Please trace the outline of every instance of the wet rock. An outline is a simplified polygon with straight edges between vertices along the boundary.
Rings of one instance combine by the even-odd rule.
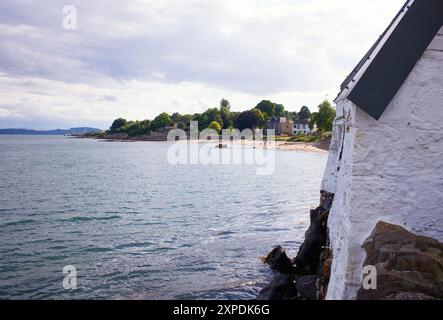
[[[401,227],[383,222],[379,222],[375,228],[370,238],[366,240],[363,246],[367,253],[367,257],[364,265],[370,265],[375,266],[377,273],[377,290],[366,290],[362,288],[358,291],[357,299],[371,300],[392,299],[398,300],[423,299],[443,299],[443,243],[428,237],[418,236]]]
[[[294,276],[286,274],[279,274],[274,277],[273,281],[262,290],[256,299],[259,300],[293,300],[297,298],[297,291],[296,286],[294,282]]]
[[[334,194],[328,193],[322,190],[320,200],[320,206],[316,209],[311,211],[310,222],[310,226],[305,235],[305,239],[299,250],[297,257],[292,262],[287,256],[281,245],[275,249],[262,261],[269,264],[272,269],[286,274],[284,275],[279,275],[259,295],[258,299],[278,300],[287,299],[320,300],[326,296],[333,256],[327,245],[328,240],[327,223],[329,211],[332,206],[334,198]]]
[[[311,211],[311,215],[310,218],[311,222],[310,226],[305,235],[305,239],[295,260],[297,267],[303,270],[305,274],[317,274],[320,266],[320,256],[323,249],[326,245],[327,237],[327,220],[329,212],[320,207]]]
[[[298,295],[299,298],[305,300],[320,300],[319,297],[320,297],[318,287],[319,278],[315,275],[311,275],[307,276],[304,276],[297,279],[296,283],[296,287]]]
[[[295,272],[295,268],[292,261],[291,260],[287,255],[284,249],[280,246],[278,246],[271,251],[266,258],[263,259],[263,262],[269,265],[272,270],[281,272],[282,273],[290,274]]]

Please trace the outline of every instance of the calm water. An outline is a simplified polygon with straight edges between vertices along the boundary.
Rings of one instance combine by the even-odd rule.
[[[276,245],[282,244],[292,256],[296,253],[308,224],[309,209],[317,204],[321,178],[326,162],[326,155],[277,151],[275,175],[258,177],[254,166],[170,166],[166,159],[168,143],[108,143],[91,140],[56,137],[0,136],[0,299],[90,299],[252,299],[272,276],[267,267],[261,264],[259,257],[265,255]],[[73,291],[63,289],[63,268],[67,265],[75,265],[78,273],[78,289]]]

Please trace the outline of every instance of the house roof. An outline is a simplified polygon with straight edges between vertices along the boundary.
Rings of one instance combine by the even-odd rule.
[[[301,124],[305,125],[309,124],[309,120],[305,119],[303,120],[298,120],[294,121],[294,124]]]
[[[342,84],[340,93],[337,100],[346,98],[373,117],[378,120],[415,66],[417,62],[443,25],[443,0],[408,0],[394,19],[372,47]]]

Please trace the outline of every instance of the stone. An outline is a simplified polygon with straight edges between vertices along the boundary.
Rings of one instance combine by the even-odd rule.
[[[296,283],[296,287],[298,295],[299,298],[305,300],[320,300],[319,298],[318,281],[319,280],[318,276],[314,275],[310,275],[308,276],[304,276],[297,279]]]
[[[297,291],[296,286],[294,282],[294,276],[286,274],[280,274],[275,276],[271,283],[266,286],[260,293],[255,300],[295,300],[297,297]]]
[[[290,274],[295,272],[295,268],[291,260],[287,255],[284,249],[280,246],[278,246],[271,251],[266,258],[262,259],[264,263],[268,264],[272,270],[281,272],[282,273]]]
[[[304,242],[301,246],[298,254],[294,261],[299,269],[303,270],[304,274],[317,274],[320,266],[320,257],[327,240],[327,220],[329,211],[323,210],[321,206],[316,209],[311,211],[311,215],[310,217],[311,223],[306,233]]]
[[[434,299],[443,299],[443,243],[431,238],[416,235],[399,226],[383,222],[379,222],[370,236],[363,245],[367,255],[364,265],[370,265],[375,267],[377,271],[377,290],[366,290],[362,287],[358,292],[357,299],[366,300],[376,300],[393,299],[397,300]]]

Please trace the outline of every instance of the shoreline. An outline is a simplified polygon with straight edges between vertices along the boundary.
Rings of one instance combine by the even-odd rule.
[[[306,152],[324,154],[328,154],[329,150],[330,149],[326,148],[324,143],[314,142],[296,142],[278,141],[274,141],[275,150],[277,151]],[[191,140],[184,141],[182,142],[199,143],[212,143],[215,145],[219,144],[235,146],[241,145],[246,147],[253,148],[265,148],[264,142],[262,141],[245,140],[225,141],[213,141]],[[72,138],[83,138],[99,140],[101,142],[169,142],[162,140],[151,140],[144,138],[130,138],[124,137],[107,138],[105,137],[101,138],[97,137],[84,137],[78,136]],[[329,147],[329,142],[325,144]]]

